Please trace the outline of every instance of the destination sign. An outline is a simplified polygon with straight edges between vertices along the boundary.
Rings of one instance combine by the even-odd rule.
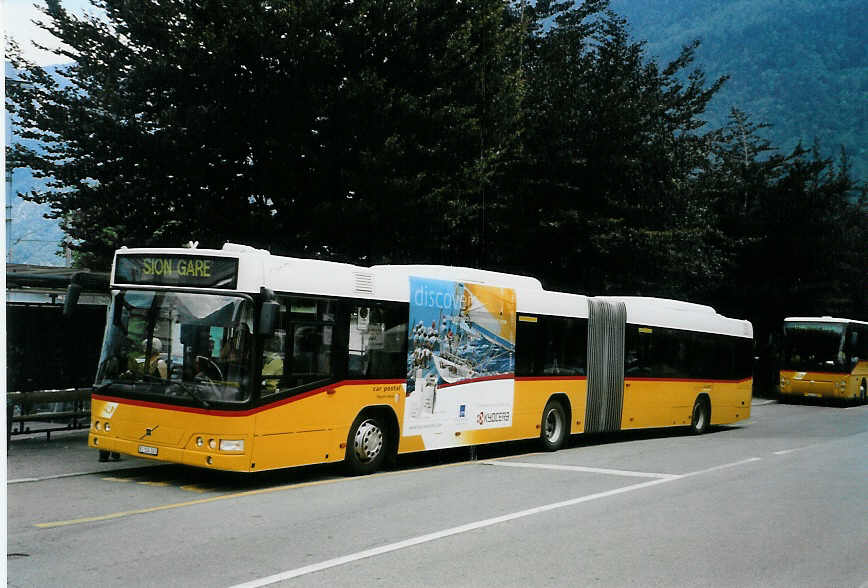
[[[120,284],[151,285],[227,289],[233,289],[237,287],[238,260],[234,258],[197,256],[193,255],[125,255],[117,257],[114,282]]]

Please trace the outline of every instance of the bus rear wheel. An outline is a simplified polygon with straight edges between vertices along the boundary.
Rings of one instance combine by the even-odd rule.
[[[706,397],[701,396],[696,399],[692,412],[692,418],[690,428],[691,433],[697,435],[707,432],[710,422],[710,410],[708,401]]]
[[[542,414],[540,440],[543,447],[546,451],[555,451],[563,447],[566,440],[568,430],[566,412],[561,404],[558,400],[550,399],[546,405]]]
[[[354,475],[365,475],[377,471],[382,465],[388,452],[389,435],[384,421],[379,415],[361,414],[355,421],[349,432],[346,450],[345,462],[350,473]]]

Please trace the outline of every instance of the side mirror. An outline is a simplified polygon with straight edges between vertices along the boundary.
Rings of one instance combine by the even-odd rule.
[[[63,316],[65,317],[69,317],[73,314],[76,307],[82,291],[82,286],[74,281],[72,281],[68,287],[64,301]]]
[[[257,333],[260,335],[267,336],[273,335],[276,328],[280,310],[280,304],[274,301],[267,301],[263,302],[259,320]]]

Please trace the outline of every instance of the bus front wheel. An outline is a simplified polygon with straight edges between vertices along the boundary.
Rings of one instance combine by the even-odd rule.
[[[385,422],[379,415],[363,414],[358,416],[350,430],[347,443],[345,461],[350,473],[354,475],[363,475],[375,472],[382,466],[388,451],[389,437]]]
[[[709,404],[707,397],[701,396],[696,399],[692,412],[692,418],[690,427],[691,433],[698,435],[707,432],[710,422],[710,411]]]
[[[861,382],[859,392],[859,404],[865,405],[868,401],[868,386],[866,386],[866,380],[863,379]]]
[[[566,413],[561,403],[558,400],[550,399],[546,405],[543,412],[541,423],[540,441],[544,449],[548,451],[555,451],[563,447],[567,436],[568,429]]]

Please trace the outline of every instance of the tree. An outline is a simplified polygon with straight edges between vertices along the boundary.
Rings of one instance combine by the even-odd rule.
[[[724,279],[707,292],[707,300],[724,313],[746,318],[752,322],[759,360],[755,372],[755,390],[773,393],[777,378],[775,348],[783,319],[788,316],[830,315],[855,318],[866,317],[868,250],[864,245],[868,236],[865,200],[866,186],[851,179],[845,153],[838,162],[820,157],[817,145],[811,151],[800,147],[787,155],[778,154],[760,134],[767,125],[753,123],[747,114],[733,109],[728,124],[717,136],[710,167],[700,179],[701,190],[707,194],[720,228],[729,238]]]
[[[550,284],[597,293],[613,292],[667,295],[683,294],[696,280],[720,274],[719,234],[708,220],[702,200],[695,192],[695,176],[706,164],[710,147],[707,136],[698,132],[703,123],[700,116],[725,79],[707,85],[702,71],[685,72],[692,62],[696,45],[691,45],[661,72],[656,63],[646,59],[642,44],[630,41],[624,21],[606,10],[607,2],[587,2],[575,7],[538,3],[535,11],[536,22],[554,20],[550,29],[536,29],[525,54],[524,67],[527,92],[523,97],[522,142],[514,162],[503,172],[502,188],[513,192],[513,216],[501,224],[517,230],[524,245],[513,250],[521,266],[534,267]],[[534,263],[531,243],[543,249],[543,268]],[[529,219],[538,219],[522,231]]]
[[[24,129],[22,137],[43,143],[44,151],[16,146],[9,159],[52,179],[49,191],[26,195],[34,201],[51,203],[52,213],[76,242],[80,262],[103,266],[119,245],[176,245],[193,239],[216,247],[223,240],[236,240],[285,253],[372,262],[403,258],[413,248],[425,260],[458,259],[478,238],[477,209],[485,162],[499,146],[490,129],[497,129],[498,102],[509,101],[510,83],[501,70],[509,10],[500,0],[480,0],[443,7],[435,1],[408,3],[309,1],[275,4],[262,0],[189,2],[184,0],[132,4],[118,0],[97,1],[107,18],[73,17],[55,0],[48,0],[42,25],[72,49],[60,53],[74,62],[57,72],[70,83],[61,86],[46,72],[22,60],[13,49],[12,60],[26,83],[9,90],[9,108]],[[424,238],[401,234],[415,226]]]

